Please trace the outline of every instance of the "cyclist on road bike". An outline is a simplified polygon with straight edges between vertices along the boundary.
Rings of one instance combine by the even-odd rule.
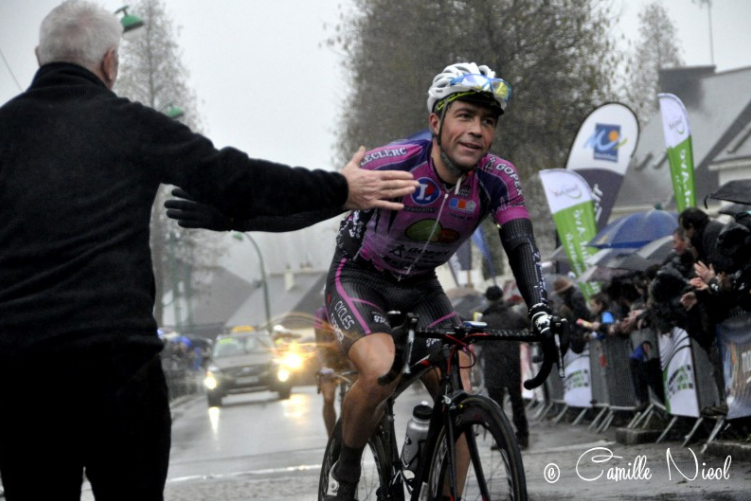
[[[340,372],[353,370],[350,364],[342,352],[329,321],[328,315],[324,305],[316,310],[314,329],[318,358],[321,364],[321,368],[318,372],[318,388],[323,398],[323,417],[329,438],[336,424],[337,414],[335,406],[335,397],[337,385],[336,374]]]
[[[410,171],[421,185],[415,193],[401,198],[405,208],[400,212],[385,210],[354,211],[342,222],[337,239],[337,248],[327,280],[326,303],[337,337],[359,373],[358,380],[347,393],[342,408],[343,445],[339,461],[333,466],[327,500],[354,500],[360,472],[360,460],[367,441],[382,417],[382,406],[397,384],[382,386],[376,380],[390,369],[396,351],[386,313],[391,310],[416,313],[423,325],[448,327],[458,324],[459,320],[436,277],[435,268],[444,263],[475,230],[486,216],[490,215],[498,226],[501,240],[536,329],[543,330],[549,326],[551,311],[548,307],[540,260],[517,172],[510,162],[488,153],[500,118],[511,94],[510,86],[487,67],[468,62],[449,66],[436,76],[428,92],[429,127],[432,137],[395,142],[367,153],[361,166],[366,169],[390,169]],[[438,380],[435,374],[428,374],[424,382],[435,398]],[[416,356],[427,354],[425,343],[421,349],[415,344]],[[468,387],[468,376],[463,374],[464,384]]]
[[[326,284],[326,305],[337,339],[358,372],[358,381],[349,389],[342,406],[342,448],[339,460],[332,468],[326,500],[354,500],[359,479],[361,457],[368,440],[382,418],[384,404],[399,380],[383,387],[376,379],[390,370],[396,352],[387,313],[392,310],[415,313],[423,326],[444,328],[458,325],[460,321],[436,276],[435,268],[447,262],[452,254],[468,239],[486,216],[491,216],[499,229],[500,238],[521,293],[528,307],[533,327],[538,333],[548,330],[551,318],[537,249],[518,174],[511,163],[489,153],[498,122],[511,95],[510,86],[486,66],[460,62],[447,67],[432,80],[427,102],[430,137],[398,141],[366,153],[360,167],[367,170],[395,169],[412,173],[421,186],[412,194],[397,199],[405,205],[401,211],[380,209],[352,211],[342,222],[337,239],[337,246]],[[168,214],[186,227],[272,231],[288,231],[337,215],[333,213],[284,218],[285,229],[259,218],[249,221],[231,221],[207,207],[188,201],[168,201]],[[428,373],[422,380],[435,399],[439,386],[438,374]],[[427,342],[415,342],[414,356],[427,355]],[[462,375],[465,387],[469,388],[468,369]],[[470,360],[463,354],[465,366]]]

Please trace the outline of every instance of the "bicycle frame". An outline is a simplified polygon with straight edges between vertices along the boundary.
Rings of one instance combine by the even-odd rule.
[[[470,323],[445,331],[417,328],[417,316],[407,315],[407,321],[403,323],[390,318],[392,325],[401,325],[393,332],[396,348],[396,355],[390,371],[379,379],[380,384],[390,384],[399,378],[394,391],[385,402],[384,416],[369,443],[377,459],[378,491],[373,491],[379,500],[402,501],[406,498],[415,501],[439,494],[448,488],[454,498],[469,487],[462,478],[465,474],[472,475],[473,494],[489,500],[495,485],[492,471],[483,469],[481,455],[481,444],[473,432],[477,425],[490,432],[493,443],[502,444],[510,456],[504,454],[505,469],[516,479],[508,484],[520,499],[526,499],[526,486],[521,455],[513,437],[513,432],[499,405],[488,397],[472,394],[464,388],[461,373],[463,367],[459,352],[478,340],[542,342],[544,359],[539,374],[524,384],[529,388],[539,386],[550,372],[554,363],[560,359],[559,335],[567,334],[565,322],[558,322],[552,336],[545,337],[526,331],[508,331],[487,329],[484,323]],[[440,369],[440,377],[426,437],[421,447],[415,476],[410,479],[405,476],[396,435],[394,405],[397,398],[412,384],[434,368]],[[414,338],[439,339],[440,349],[413,364],[409,364]],[[328,443],[319,488],[328,481],[328,470],[337,456],[330,455],[329,449],[336,451],[338,438]],[[468,467],[473,464],[471,471],[459,469],[459,448],[467,447]],[[405,498],[404,483],[410,494]]]
[[[504,337],[509,340],[540,341],[537,337],[525,331],[496,331],[495,336],[482,333],[484,324],[479,323],[467,325],[464,339],[460,339],[447,332],[441,335],[434,331],[416,329],[416,318],[411,318],[407,334],[406,349],[400,356],[407,359],[404,365],[399,359],[400,355],[396,356],[391,371],[381,378],[385,381],[401,374],[401,378],[394,392],[388,399],[384,419],[388,424],[389,442],[391,446],[391,458],[398,476],[403,472],[395,435],[393,406],[395,401],[403,391],[433,368],[441,368],[435,352],[412,365],[408,365],[411,346],[415,338],[436,338],[441,340],[441,353],[446,355],[447,365],[441,372],[438,396],[434,403],[427,436],[422,448],[416,474],[411,483],[411,500],[415,501],[419,499],[422,489],[426,487],[430,471],[430,460],[434,454],[440,430],[445,428],[448,434],[449,482],[452,496],[458,500],[457,483],[457,468],[454,420],[458,409],[463,401],[472,395],[463,387],[461,376],[460,347],[467,346],[484,337],[488,339],[498,339],[502,332]],[[532,380],[525,382],[525,386],[532,387],[539,386],[551,371],[553,363],[561,359],[557,355],[554,361],[549,352],[544,361],[539,375]],[[392,479],[392,485],[401,483],[401,479]],[[566,325],[559,325],[558,329],[567,329]]]

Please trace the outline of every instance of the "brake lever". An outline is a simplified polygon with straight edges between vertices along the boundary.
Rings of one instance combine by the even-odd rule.
[[[523,382],[525,389],[531,390],[539,386],[546,380],[550,373],[555,360],[557,361],[559,378],[565,379],[565,367],[563,357],[564,348],[567,347],[568,339],[568,323],[566,319],[558,319],[551,323],[551,330],[552,330],[555,354],[550,353],[549,345],[544,340],[541,344],[543,351],[543,362],[539,373],[534,377]]]

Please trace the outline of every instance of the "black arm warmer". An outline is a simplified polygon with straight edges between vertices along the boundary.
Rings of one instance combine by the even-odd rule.
[[[258,216],[245,220],[234,220],[232,224],[232,229],[239,231],[285,232],[293,231],[308,227],[320,222],[337,216],[346,211],[340,208],[329,208],[316,211],[305,212],[284,216]]]
[[[528,307],[541,303],[547,304],[547,294],[544,279],[542,274],[540,254],[535,242],[531,220],[525,219],[514,219],[500,227],[499,233],[502,244],[508,257],[510,266],[516,281],[519,290]]]

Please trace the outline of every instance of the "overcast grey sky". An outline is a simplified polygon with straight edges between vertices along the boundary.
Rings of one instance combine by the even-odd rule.
[[[181,30],[178,39],[184,63],[190,72],[189,86],[195,90],[199,103],[199,111],[208,136],[219,146],[234,146],[256,157],[307,167],[331,168],[332,146],[341,97],[347,93],[347,82],[340,71],[339,56],[323,44],[338,19],[339,4],[349,7],[349,0],[165,0],[167,13]],[[39,23],[60,0],[0,0],[0,47],[18,82],[17,86],[4,62],[0,61],[0,105],[27,87],[37,68],[33,51],[37,43]],[[712,9],[715,61],[720,71],[751,65],[751,0],[714,0]],[[312,261],[315,267],[326,267],[333,246],[334,232],[326,229],[327,245],[313,246],[303,231],[282,236],[263,234],[255,236],[263,248],[273,245],[273,252],[264,250],[268,270],[279,271],[288,263],[296,268],[301,260]],[[688,0],[663,0],[678,30],[688,65],[710,64],[707,10]],[[622,13],[619,27],[633,38],[638,34],[638,10],[648,0],[613,0]],[[236,242],[234,246],[247,254],[239,258],[241,263],[255,262],[255,257],[248,243]],[[101,4],[113,11],[125,4],[119,0],[100,0]],[[232,270],[243,275],[243,268]]]
[[[208,134],[218,146],[232,145],[259,157],[307,167],[329,167],[340,99],[348,90],[340,68],[338,55],[322,44],[338,20],[339,4],[349,7],[349,0],[277,0],[273,2],[254,0],[165,0],[167,12],[181,30],[178,40],[183,52],[183,60],[190,73],[190,84],[199,99],[199,110]],[[37,41],[39,23],[60,0],[0,0],[0,48],[22,88],[27,87],[36,69],[33,51]],[[751,65],[751,0],[713,0],[712,16],[713,20],[715,62],[720,71]],[[710,64],[707,8],[688,0],[662,0],[677,26],[687,65]],[[632,37],[638,33],[638,10],[647,0],[616,0],[616,6],[622,5],[621,29]],[[20,92],[5,64],[0,60],[0,104]],[[101,4],[113,11],[125,3],[118,0],[100,0]]]

